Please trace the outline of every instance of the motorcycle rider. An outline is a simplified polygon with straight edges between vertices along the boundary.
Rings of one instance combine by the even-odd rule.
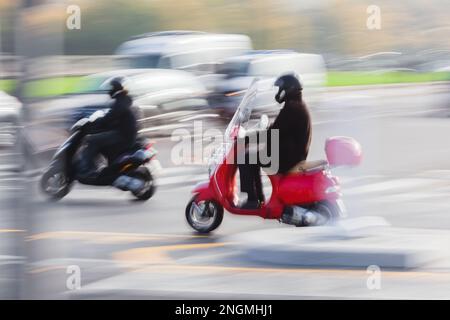
[[[278,148],[274,148],[279,152],[279,160],[278,173],[285,174],[300,162],[306,160],[309,150],[311,139],[311,119],[309,111],[302,97],[302,86],[296,74],[292,73],[280,76],[273,84],[279,89],[274,99],[279,103],[285,103],[272,125],[268,128],[266,149],[271,151],[271,130],[278,130],[279,136],[279,141]],[[244,163],[239,165],[240,178],[241,184],[241,191],[247,193],[247,202],[241,206],[246,209],[255,209],[259,207],[260,203],[264,201],[260,172],[260,167],[267,167],[269,166],[261,163],[258,156],[257,164]]]
[[[79,177],[86,179],[95,179],[102,175],[96,170],[94,163],[95,157],[103,151],[107,151],[109,154],[118,155],[124,152],[135,144],[138,130],[137,120],[131,107],[133,102],[124,85],[126,79],[122,77],[117,77],[106,81],[100,86],[108,91],[109,96],[113,99],[110,105],[109,110],[104,116],[97,119],[91,123],[90,127],[95,129],[95,133],[87,135],[85,140],[86,146],[84,150],[79,171]],[[145,183],[137,179],[126,176],[121,176],[113,182],[113,185],[123,190],[139,190]]]

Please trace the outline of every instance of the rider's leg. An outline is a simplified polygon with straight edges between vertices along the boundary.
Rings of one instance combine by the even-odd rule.
[[[100,151],[114,146],[121,143],[121,138],[119,134],[115,131],[107,131],[104,132],[93,134],[86,136],[86,147],[82,155],[81,162],[79,170],[81,175],[85,176],[90,175],[95,172],[94,169],[94,160],[96,156],[100,153]]]
[[[98,148],[96,144],[90,141],[88,141],[89,135],[86,139],[86,145],[82,152],[80,160],[77,169],[79,176],[85,177],[89,175],[93,170],[94,164],[94,159],[96,154],[98,154]]]
[[[247,203],[243,204],[242,208],[251,209],[255,209],[259,207],[259,201],[258,194],[256,186],[256,181],[259,177],[259,166],[256,164],[240,164],[239,166],[241,186],[241,191],[247,193],[248,198],[247,199]]]
[[[260,166],[258,165],[254,165],[254,170],[255,170],[253,174],[254,178],[255,191],[257,199],[260,202],[264,202],[265,200],[265,198],[263,190],[261,174]]]
[[[255,201],[257,200],[257,196],[255,188],[255,179],[254,175],[255,171],[253,167],[256,165],[244,164],[239,164],[240,181],[241,187],[241,191],[245,193],[247,193],[248,199],[248,201]]]

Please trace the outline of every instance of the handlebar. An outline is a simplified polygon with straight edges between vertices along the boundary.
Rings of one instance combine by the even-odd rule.
[[[96,111],[88,117],[85,117],[79,120],[71,127],[70,131],[73,132],[82,129],[86,127],[90,124],[94,123],[97,119],[102,117],[105,115],[105,111],[103,110],[98,110]]]
[[[74,132],[80,130],[84,127],[86,126],[86,124],[90,121],[86,118],[83,118],[79,120],[71,127],[70,132]]]

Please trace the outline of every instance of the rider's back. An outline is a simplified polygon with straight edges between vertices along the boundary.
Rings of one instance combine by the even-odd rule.
[[[278,173],[286,173],[299,162],[306,160],[309,150],[311,139],[311,119],[310,114],[306,105],[302,100],[289,100],[282,109],[269,130],[274,129],[279,129],[279,168]]]
[[[121,110],[118,128],[117,128],[123,136],[125,140],[129,141],[130,143],[135,141],[137,133],[137,123],[135,115],[132,109],[132,99],[127,95],[119,95],[115,102],[117,108],[120,108]]]
[[[118,131],[124,143],[131,145],[135,142],[137,134],[137,121],[134,113],[132,109],[132,100],[130,96],[124,91],[114,96],[113,99],[114,99],[110,107],[110,111],[101,120],[101,125],[107,130],[113,130]]]

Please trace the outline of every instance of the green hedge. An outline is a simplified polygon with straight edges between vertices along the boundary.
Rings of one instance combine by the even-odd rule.
[[[387,72],[383,73],[365,72],[329,72],[327,75],[327,86],[333,87],[336,86],[369,85],[381,84],[412,83],[438,81],[445,81],[450,80],[450,72],[431,72],[427,73],[407,72]]]
[[[384,73],[362,72],[338,72],[332,71],[327,73],[327,86],[331,87],[342,86],[367,85],[406,83],[413,83],[437,81],[450,81],[450,72],[431,72],[427,73],[407,72],[388,72]],[[76,76],[69,77],[60,77],[37,80],[30,81],[26,86],[25,91],[26,96],[31,97],[49,97],[56,96],[73,92],[82,77]],[[16,80],[0,79],[0,90],[11,93],[14,89],[16,84]]]

